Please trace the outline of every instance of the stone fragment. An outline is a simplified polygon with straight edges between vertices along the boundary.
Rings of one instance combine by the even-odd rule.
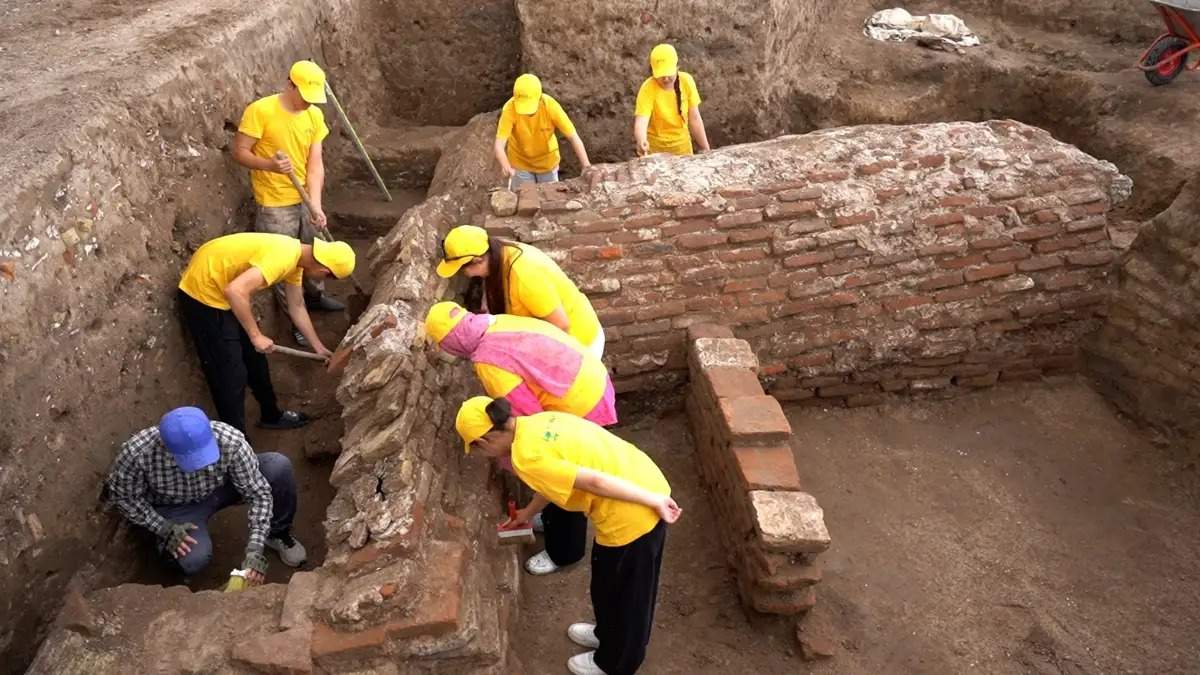
[[[534,216],[540,209],[540,199],[536,188],[531,184],[524,185],[518,194],[517,216]]]
[[[699,338],[693,342],[692,353],[696,363],[701,370],[718,366],[724,366],[744,368],[757,372],[759,365],[758,360],[748,342],[739,339]]]
[[[277,633],[256,636],[239,643],[232,648],[231,657],[233,661],[249,666],[261,672],[276,675],[293,675],[311,673],[313,668],[312,657],[312,625],[305,625]]]
[[[311,626],[312,622],[310,615],[310,611],[316,599],[320,583],[320,576],[315,572],[296,572],[292,576],[288,584],[282,607],[279,625],[282,631],[304,626]]]
[[[70,587],[64,596],[63,606],[58,616],[58,624],[61,628],[75,632],[87,637],[95,636],[98,632],[98,627],[95,616],[90,604],[76,587]]]
[[[830,538],[823,519],[823,511],[813,496],[803,492],[789,492],[756,490],[750,493],[752,506],[754,511],[756,528],[768,550],[801,553],[819,553],[829,548]]]
[[[517,211],[518,205],[518,197],[516,193],[508,190],[498,190],[492,193],[490,201],[492,211],[496,216],[505,217],[514,215]]]

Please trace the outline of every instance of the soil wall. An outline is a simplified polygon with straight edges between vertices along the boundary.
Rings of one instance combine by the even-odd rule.
[[[1200,303],[1200,234],[1196,226],[1196,215],[1200,210],[1200,182],[1192,180],[1168,210],[1155,217],[1142,229],[1120,269],[1119,284],[1112,297],[1109,318],[1088,345],[1089,364],[1103,391],[1129,415],[1184,438],[1194,448],[1200,433],[1200,329],[1195,309]]]

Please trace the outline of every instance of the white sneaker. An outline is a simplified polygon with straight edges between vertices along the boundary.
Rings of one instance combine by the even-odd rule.
[[[532,528],[534,532],[544,532],[544,522],[541,513],[537,513],[531,520]]]
[[[546,575],[556,571],[560,568],[552,561],[547,552],[543,551],[530,557],[525,564],[525,568],[530,574],[537,575]]]
[[[595,634],[595,624],[583,622],[571,624],[567,630],[567,635],[571,641],[583,647],[591,649],[597,649],[600,644],[598,639]]]
[[[568,670],[575,675],[606,675],[604,671],[595,664],[594,657],[595,651],[589,651],[570,658],[567,663]]]
[[[265,545],[278,553],[281,561],[286,565],[293,568],[298,567],[306,561],[306,549],[288,533],[278,537],[271,537],[266,540]]]

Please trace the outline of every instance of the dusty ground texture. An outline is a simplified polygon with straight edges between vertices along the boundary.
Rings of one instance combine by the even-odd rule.
[[[842,650],[825,672],[1025,672],[1048,673],[1189,672],[1200,662],[1199,628],[1200,576],[1194,565],[1200,554],[1200,510],[1196,465],[1176,462],[1114,414],[1108,404],[1082,382],[1070,382],[1008,386],[953,401],[923,402],[852,411],[794,407],[788,410],[802,482],[820,500],[834,544],[822,558],[826,570],[814,618],[841,642]]]

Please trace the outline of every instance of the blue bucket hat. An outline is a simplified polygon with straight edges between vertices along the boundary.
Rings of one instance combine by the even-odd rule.
[[[209,418],[200,408],[188,406],[174,409],[165,414],[160,421],[159,428],[161,439],[173,456],[181,470],[185,472],[197,471],[217,462],[220,457],[220,452],[213,434]]]

